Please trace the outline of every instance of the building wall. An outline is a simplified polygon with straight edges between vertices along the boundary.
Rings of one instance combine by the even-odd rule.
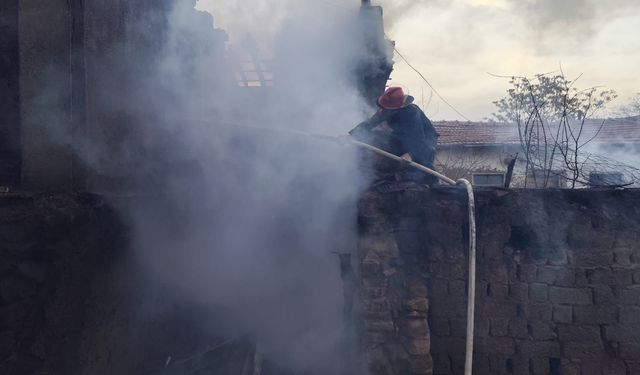
[[[486,189],[477,192],[478,246],[478,274],[474,371],[481,374],[640,374],[640,244],[640,191],[519,190]],[[464,363],[467,291],[467,214],[464,190],[449,188],[389,194],[368,192],[360,203],[360,240],[363,343],[373,374],[399,374],[412,361],[419,361],[421,367],[412,369],[412,374],[462,374]],[[418,305],[409,302],[423,297],[425,285],[428,289],[428,313],[424,313],[425,301],[420,302],[420,315],[414,312]],[[410,352],[415,339],[425,343],[422,352]],[[433,358],[433,369],[423,369],[431,363],[429,355]],[[408,315],[412,324],[405,324]]]
[[[150,282],[144,268],[137,263],[127,240],[128,230],[109,204],[99,197],[86,194],[13,194],[0,194],[0,373],[4,375],[49,374],[133,375],[162,373],[169,356],[175,359],[188,358],[225,340],[211,333],[227,331],[210,326],[203,330],[202,317],[205,313],[191,303],[178,303],[167,297],[162,285]],[[239,339],[220,350],[195,358],[196,366],[210,366],[226,374],[240,374],[248,346],[246,340]]]
[[[90,362],[91,358],[80,356],[79,349],[90,311],[98,306],[91,294],[91,285],[104,266],[109,265],[114,256],[113,246],[117,237],[113,233],[118,224],[101,200],[91,196],[29,195],[4,194],[0,196],[0,373],[9,375],[28,374],[78,374],[83,363]]]
[[[525,182],[526,170],[526,162],[521,147],[517,145],[473,146],[457,146],[443,145],[438,148],[436,156],[435,166],[437,170],[454,179],[464,178],[472,182],[474,174],[507,174],[509,162],[517,156],[518,158],[514,169],[510,187],[519,188],[527,187],[532,188],[545,186],[544,181],[546,177],[542,174],[536,174],[535,179],[530,176]],[[560,183],[560,188],[566,186],[566,180],[561,178],[558,182]],[[558,187],[551,185],[546,185],[549,187]]]
[[[0,186],[15,188],[19,183],[20,177],[20,122],[19,99],[19,82],[18,78],[19,70],[18,27],[18,0],[5,0],[0,3],[0,99],[0,146]]]
[[[71,46],[69,42],[71,34],[71,19],[67,0],[26,0],[19,2],[20,26],[19,30],[20,52],[20,87],[22,130],[22,187],[31,190],[58,190],[71,188],[71,164],[72,158],[69,139],[71,132],[71,91],[70,66]]]

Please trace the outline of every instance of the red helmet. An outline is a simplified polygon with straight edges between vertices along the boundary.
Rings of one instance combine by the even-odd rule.
[[[378,98],[378,104],[381,108],[389,110],[394,110],[402,108],[412,103],[413,101],[413,97],[406,95],[401,87],[389,87],[383,95]]]

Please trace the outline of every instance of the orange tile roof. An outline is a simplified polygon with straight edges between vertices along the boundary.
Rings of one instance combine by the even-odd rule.
[[[433,123],[440,136],[439,145],[484,145],[507,144],[521,144],[517,126],[513,124],[489,122],[473,122],[442,121]],[[593,143],[624,144],[633,144],[640,145],[640,116],[627,118],[600,120],[590,120],[585,123],[583,134],[580,139],[586,141],[595,136]],[[598,134],[598,132],[604,120],[604,125]],[[577,123],[574,128],[578,127]]]

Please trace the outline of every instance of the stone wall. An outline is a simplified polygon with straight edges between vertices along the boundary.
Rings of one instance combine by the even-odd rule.
[[[19,54],[18,47],[18,0],[3,0],[0,4],[0,99],[0,146],[0,186],[13,187],[18,184],[20,172],[20,127],[19,104],[19,84],[18,73],[19,69],[18,58]]]
[[[111,264],[114,254],[112,246],[116,237],[112,233],[118,229],[112,216],[102,201],[93,196],[17,195],[0,195],[0,374],[75,374],[81,361],[79,349],[86,322],[87,312],[91,310],[90,287],[95,276],[103,268]]]
[[[478,192],[478,279],[474,371],[480,374],[640,374],[640,215],[640,191],[484,190]],[[360,212],[361,241],[360,246],[363,311],[365,326],[364,344],[374,374],[401,373],[406,358],[420,361],[421,366],[413,369],[413,373],[462,374],[464,365],[467,287],[467,216],[464,192],[458,189],[443,188],[387,194],[369,192],[362,198]],[[424,310],[425,304],[409,306],[402,296],[421,297],[423,285],[428,286],[429,306],[427,325],[414,310]],[[408,343],[417,338],[426,344],[433,359],[433,369],[424,369],[430,359],[425,350],[413,353]],[[416,319],[407,330],[405,312],[413,313]]]
[[[205,317],[210,318],[212,312],[187,301],[178,301],[166,292],[165,286],[150,277],[130,249],[130,235],[121,215],[116,214],[113,204],[120,208],[140,201],[125,199],[106,203],[102,198],[87,194],[0,194],[0,375],[45,375],[180,374],[193,373],[194,369],[210,366],[225,374],[239,374],[252,345],[245,337],[231,339],[217,332],[226,332],[224,320],[203,324]],[[170,359],[173,364],[161,373]]]

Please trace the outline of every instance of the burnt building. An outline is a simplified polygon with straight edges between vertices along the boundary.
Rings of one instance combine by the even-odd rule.
[[[158,58],[168,43],[166,32],[169,12],[181,7],[193,20],[191,29],[184,31],[198,36],[198,49],[207,44],[213,53],[222,54],[226,35],[213,27],[213,21],[207,14],[193,10],[193,4],[171,0],[119,1],[106,3],[92,0],[54,1],[10,1],[0,4],[0,93],[2,97],[0,113],[0,186],[30,190],[95,190],[95,185],[107,185],[122,176],[104,178],[92,168],[88,169],[85,164],[111,158],[122,147],[135,148],[135,140],[144,130],[139,128],[141,111],[131,110],[130,102],[138,102],[142,106],[149,91],[144,82],[151,74],[150,64]],[[88,157],[78,155],[90,149],[101,151]]]

